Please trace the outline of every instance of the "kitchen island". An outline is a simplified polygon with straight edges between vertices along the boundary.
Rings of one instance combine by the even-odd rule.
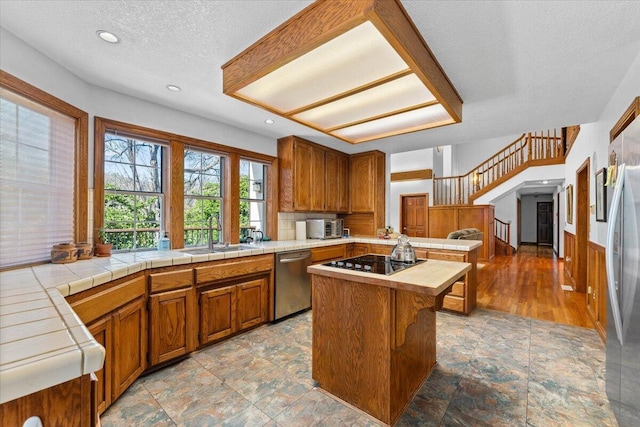
[[[441,308],[445,294],[449,292],[454,282],[472,268],[470,263],[430,260],[388,276],[318,265],[308,267],[312,282],[313,328],[312,359],[312,376],[321,388],[387,424],[393,425],[430,374],[436,362],[436,311]]]

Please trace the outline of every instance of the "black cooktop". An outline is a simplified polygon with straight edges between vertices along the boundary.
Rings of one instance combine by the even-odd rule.
[[[426,261],[427,260],[417,260],[413,263],[408,263],[391,260],[390,256],[369,254],[361,256],[335,261],[323,264],[325,266],[378,274],[390,275],[414,266]]]

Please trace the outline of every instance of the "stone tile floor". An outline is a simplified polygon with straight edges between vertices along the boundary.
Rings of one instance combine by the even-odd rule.
[[[616,422],[604,391],[604,346],[594,330],[557,324],[489,310],[476,309],[470,317],[463,317],[443,312],[437,313],[437,366],[396,425],[404,426],[615,426]],[[279,323],[261,327],[195,353],[178,363],[138,379],[101,417],[102,426],[283,426],[380,426],[376,420],[339,402],[314,386],[311,376],[311,311]]]

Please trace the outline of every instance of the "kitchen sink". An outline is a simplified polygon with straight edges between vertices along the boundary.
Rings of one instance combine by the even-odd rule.
[[[233,244],[231,245],[214,245],[213,249],[208,248],[204,248],[184,249],[183,252],[194,255],[204,254],[209,253],[223,252],[240,251],[245,250],[256,249],[260,247],[256,245],[240,244]]]

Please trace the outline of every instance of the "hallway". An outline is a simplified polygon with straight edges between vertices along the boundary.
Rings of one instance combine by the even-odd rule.
[[[586,294],[563,290],[561,286],[566,283],[564,272],[564,261],[556,256],[550,246],[521,245],[515,256],[497,256],[483,268],[478,271],[477,307],[510,313],[537,319],[553,321],[562,324],[594,328],[586,313]]]

